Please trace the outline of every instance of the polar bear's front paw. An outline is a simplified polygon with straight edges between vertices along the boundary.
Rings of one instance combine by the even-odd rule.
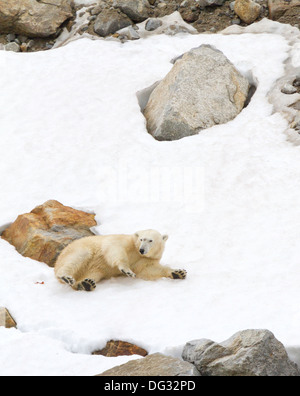
[[[129,277],[135,278],[136,276],[136,274],[135,273],[128,269],[124,270],[126,269],[122,269],[121,272],[125,275]]]
[[[173,274],[171,274],[173,279],[185,279],[187,275],[187,271],[185,270],[176,270],[171,273]]]
[[[96,284],[94,280],[90,279],[86,278],[88,279],[85,279],[81,282],[78,283],[77,288],[78,290],[82,290],[87,291],[89,292],[92,291],[96,288]]]

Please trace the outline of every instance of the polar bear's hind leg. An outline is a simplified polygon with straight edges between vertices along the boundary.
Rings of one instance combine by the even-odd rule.
[[[171,274],[173,279],[185,279],[187,275],[187,271],[185,270],[176,270],[171,273],[173,274]]]
[[[79,290],[83,290],[88,292],[92,291],[96,289],[96,282],[92,279],[87,278],[82,281],[77,283],[76,287],[78,291]]]

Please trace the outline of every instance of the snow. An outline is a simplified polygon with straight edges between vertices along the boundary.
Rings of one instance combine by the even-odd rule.
[[[189,271],[186,281],[164,279],[153,282],[122,278],[102,282],[93,293],[76,292],[57,282],[51,268],[20,255],[5,240],[0,240],[0,306],[6,306],[18,324],[18,329],[0,329],[0,375],[93,375],[137,357],[105,358],[90,353],[103,347],[110,338],[133,342],[149,351],[179,356],[182,346],[193,338],[206,338],[221,342],[236,332],[248,328],[267,328],[288,347],[300,347],[299,272],[300,184],[300,148],[286,141],[287,120],[268,103],[268,94],[277,80],[284,75],[285,63],[290,55],[297,64],[299,59],[299,42],[289,40],[281,24],[275,24],[271,32],[265,33],[261,24],[259,32],[240,32],[236,34],[155,36],[123,44],[115,41],[82,39],[52,51],[24,54],[0,51],[0,148],[1,164],[0,226],[14,221],[17,216],[50,199],[55,199],[66,205],[97,213],[98,233],[132,233],[141,229],[154,228],[170,235],[162,263]],[[204,43],[215,45],[244,73],[257,82],[257,90],[249,106],[233,121],[207,130],[196,136],[173,142],[157,142],[146,132],[145,121],[140,111],[136,93],[163,78],[172,67],[170,60],[186,51]]]
[[[97,0],[75,0],[75,5],[79,5],[88,6],[95,4],[99,3],[98,2]]]

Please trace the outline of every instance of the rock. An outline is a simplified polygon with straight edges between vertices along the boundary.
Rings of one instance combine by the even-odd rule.
[[[161,34],[168,35],[175,35],[179,33],[194,34],[198,34],[196,29],[192,26],[185,22],[182,18],[181,14],[177,11],[164,17],[159,18],[161,25],[157,27],[154,31],[152,30],[147,30],[146,26],[149,20],[149,19],[143,22],[136,25],[138,36],[141,38],[146,38],[152,35],[157,35]],[[128,38],[130,37],[130,27],[122,29],[117,32],[121,37]],[[154,17],[150,19],[155,19]]]
[[[131,26],[129,26],[126,33],[126,38],[129,40],[136,40],[140,39],[140,37],[137,31]]]
[[[180,13],[181,13],[183,20],[189,23],[192,23],[198,20],[200,13],[200,9],[194,9],[196,10],[189,8],[184,8],[186,9],[181,9]]]
[[[15,42],[11,42],[7,44],[6,44],[4,48],[5,48],[5,51],[19,52],[21,51],[20,46],[21,45],[19,45]]]
[[[297,75],[293,82],[293,86],[296,87],[300,87],[300,74],[298,75]]]
[[[0,307],[0,327],[11,328],[16,328],[17,325],[15,321],[12,317],[7,309],[3,307]]]
[[[16,35],[14,34],[8,34],[6,37],[6,38],[8,42],[12,42],[16,39]]]
[[[199,376],[199,373],[193,365],[187,362],[185,362],[177,358],[174,358],[157,353],[148,356],[142,359],[134,360],[120,366],[115,367],[102,373],[98,376]]]
[[[290,360],[284,347],[274,336],[269,330],[246,330],[237,333],[227,340],[219,344],[210,340],[198,340],[187,343],[183,351],[183,359],[194,364],[199,371],[201,375],[206,376],[300,376],[300,371],[297,365]]]
[[[104,37],[109,36],[107,35],[113,34],[117,31],[128,26],[132,24],[132,21],[124,14],[118,10],[114,9],[105,9],[98,15],[95,21],[94,30],[99,36]]]
[[[70,0],[53,0],[49,1],[45,0],[0,0],[0,34],[5,34],[9,33],[25,35],[28,37],[47,37],[56,34],[63,23],[73,16],[73,8]]]
[[[225,0],[196,0],[197,2],[200,6],[200,7],[213,6],[220,6],[224,4]]]
[[[297,93],[297,88],[294,86],[288,83],[286,83],[281,90],[282,93],[287,94],[292,94]]]
[[[300,1],[298,0],[268,0],[269,15],[271,19],[276,20],[277,20],[282,17],[285,13],[293,9],[297,10],[296,11],[296,15],[298,13],[299,16],[300,12]]]
[[[89,11],[92,16],[98,15],[103,9],[107,8],[107,4],[106,4],[105,0],[98,0],[97,4],[92,8],[89,10],[91,11]]]
[[[106,347],[101,350],[93,352],[93,355],[101,355],[107,357],[129,356],[132,355],[139,355],[144,357],[148,355],[148,352],[144,349],[133,344],[127,342],[121,341],[116,341],[112,340],[107,342]]]
[[[147,123],[148,132],[158,140],[175,140],[198,133],[202,130],[216,125],[225,123],[235,118],[243,108],[249,91],[249,82],[235,68],[222,52],[209,45],[204,45],[192,50],[178,59],[170,72],[165,78],[152,92],[144,112]]]
[[[149,18],[146,23],[145,28],[148,31],[153,31],[159,28],[163,24],[161,20],[157,18]]]
[[[141,22],[145,20],[149,17],[150,5],[148,1],[146,0],[114,0],[113,3],[113,7],[118,8],[125,14],[133,21],[136,23]]]
[[[235,1],[234,10],[237,15],[238,15],[241,20],[248,24],[250,24],[254,22],[260,15],[261,10],[261,6],[255,2],[251,0],[237,0]]]
[[[158,4],[157,7],[158,9],[163,10],[167,8],[167,4],[164,2],[162,2]]]
[[[49,201],[44,204],[37,207],[29,213],[18,216],[17,220],[3,232],[2,238],[14,246],[18,252],[22,255],[47,264],[51,267],[53,267],[58,256],[65,246],[73,241],[82,237],[95,235],[91,232],[90,228],[96,225],[95,215],[87,213],[67,207],[56,201]]]

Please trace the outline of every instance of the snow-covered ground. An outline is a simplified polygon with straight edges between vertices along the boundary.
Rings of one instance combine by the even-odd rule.
[[[268,328],[287,346],[300,346],[300,147],[292,145],[286,138],[287,121],[278,113],[274,114],[266,96],[276,81],[283,76],[286,58],[291,54],[299,61],[299,48],[280,33],[280,24],[274,24],[273,33],[157,36],[123,44],[113,41],[81,39],[53,51],[23,54],[0,51],[0,171],[1,177],[0,226],[13,221],[17,216],[50,199],[55,199],[66,205],[97,212],[98,233],[130,233],[141,229],[154,228],[170,235],[163,262],[175,268],[186,268],[189,277],[184,281],[161,280],[154,282],[123,278],[102,282],[93,293],[77,292],[57,282],[51,268],[20,255],[5,240],[0,240],[0,306],[7,307],[18,324],[18,330],[0,328],[0,375],[93,375],[137,357],[106,358],[89,354],[111,339],[127,340],[146,348],[150,353],[159,352],[179,356],[183,345],[191,339],[204,338],[223,341],[237,331],[249,328]],[[252,75],[258,83],[258,88],[249,106],[233,121],[207,130],[196,136],[173,142],[158,142],[148,135],[135,93],[163,78],[171,68],[171,59],[203,43],[214,44],[244,73]]]

